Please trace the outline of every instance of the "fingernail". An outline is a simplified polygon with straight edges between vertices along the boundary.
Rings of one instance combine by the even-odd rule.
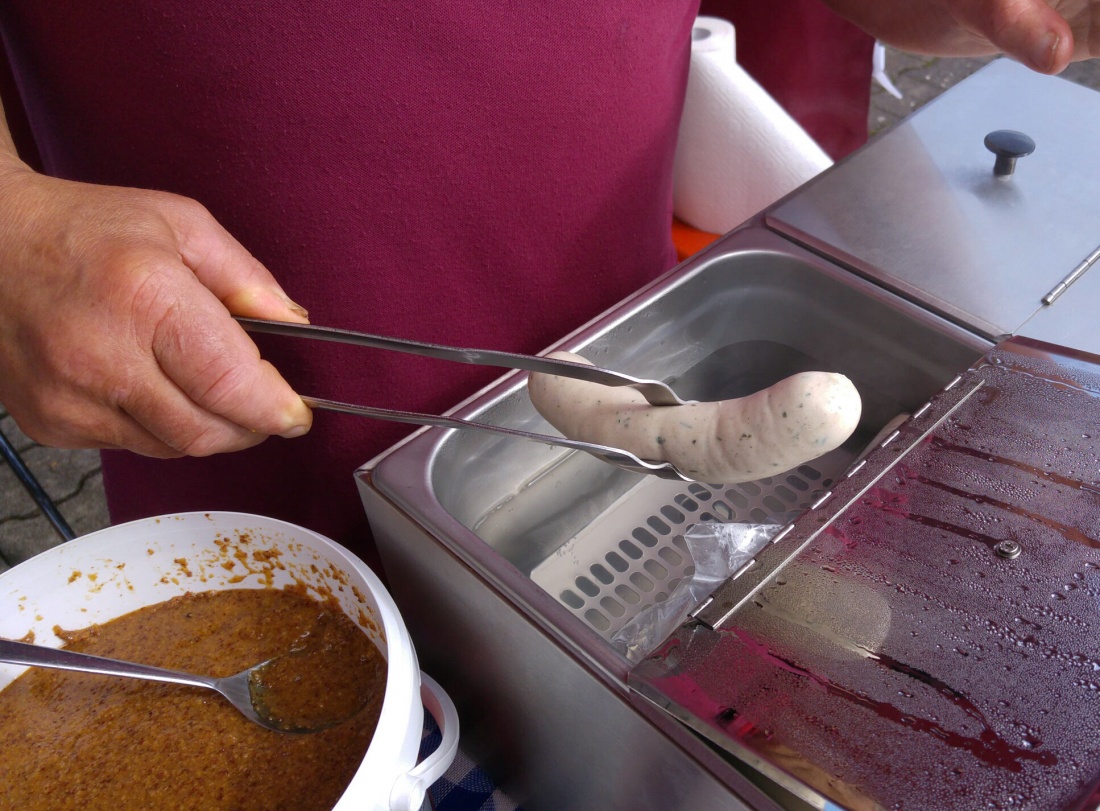
[[[1060,43],[1060,36],[1054,32],[1048,32],[1042,39],[1033,52],[1032,57],[1033,66],[1037,69],[1043,72],[1050,72],[1053,68],[1055,60],[1055,55]]]
[[[308,311],[300,305],[285,296],[283,297],[287,307],[293,312],[308,321],[309,317]]]
[[[310,430],[310,425],[299,424],[293,426],[289,429],[281,434],[280,436],[287,439],[291,439],[303,436]]]

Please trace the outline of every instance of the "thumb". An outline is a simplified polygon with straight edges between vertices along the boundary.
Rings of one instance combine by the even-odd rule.
[[[271,320],[308,323],[308,312],[289,298],[270,272],[222,227],[202,205],[187,198],[176,198],[175,203],[164,212],[173,227],[181,260],[194,275],[196,281],[217,298],[230,314]],[[279,427],[263,425],[265,430],[290,438],[307,432],[312,422],[312,412],[273,367],[265,362],[248,364],[247,360],[256,349],[237,324],[233,332],[235,339],[244,342],[234,346],[242,363],[230,365],[253,370],[252,384],[268,394],[260,400],[281,403]],[[251,412],[247,397],[244,404],[228,398],[222,401],[218,413],[239,425],[252,426],[261,424],[264,415]],[[180,368],[187,369],[188,360],[184,351],[174,360]],[[202,370],[192,370],[192,380],[201,379]],[[173,358],[162,359],[162,366],[171,366]],[[193,399],[204,400],[203,395],[189,392]],[[223,354],[223,359],[234,354],[230,351]],[[171,347],[163,353],[171,355]]]
[[[308,313],[304,308],[291,300],[267,268],[254,257],[199,204],[182,198],[169,214],[177,237],[177,246],[182,260],[192,271],[198,280],[218,298],[231,314],[279,321],[308,322]]]
[[[964,26],[979,33],[1010,57],[1041,73],[1053,74],[1061,72],[1069,63],[1074,51],[1074,37],[1069,23],[1045,0],[973,0],[959,5],[958,13]]]

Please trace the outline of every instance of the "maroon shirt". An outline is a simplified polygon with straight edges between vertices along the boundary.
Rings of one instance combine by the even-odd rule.
[[[535,353],[671,267],[671,166],[697,0],[559,0],[553,4],[424,0],[378,3],[274,0],[264,4],[114,0],[50,3],[22,0],[0,4],[0,28],[45,171],[64,178],[167,190],[196,198],[270,269],[315,323],[453,344]],[[373,559],[368,528],[352,476],[355,469],[413,429],[344,415],[317,413],[312,433],[298,440],[271,439],[251,450],[204,459],[152,460],[121,452],[104,452],[104,476],[113,521],[175,511],[232,509],[266,514],[311,527]],[[412,410],[441,412],[501,372],[330,344],[260,338],[261,350],[302,394]]]

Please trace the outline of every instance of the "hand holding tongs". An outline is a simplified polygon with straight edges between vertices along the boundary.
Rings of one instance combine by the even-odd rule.
[[[668,385],[660,381],[641,379],[599,367],[564,360],[489,350],[461,348],[306,324],[234,317],[246,331],[316,339],[389,350],[476,365],[503,367],[573,378],[609,386],[628,386],[637,389],[650,404],[661,406],[687,404]],[[452,428],[470,428],[529,439],[553,445],[584,451],[620,468],[670,479],[695,481],[668,463],[644,460],[624,450],[560,437],[555,437],[450,417],[356,405],[303,396],[303,400],[308,406],[392,421]]]

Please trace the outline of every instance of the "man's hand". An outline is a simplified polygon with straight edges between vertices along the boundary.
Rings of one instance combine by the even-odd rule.
[[[956,56],[1003,53],[1042,73],[1059,73],[1071,62],[1100,56],[1100,0],[908,0],[825,0],[838,12],[880,40],[912,52]]]
[[[266,360],[230,314],[302,322],[306,313],[287,298],[272,276],[196,202],[170,194],[76,183],[38,175],[21,164],[6,162],[0,172],[0,400],[28,436],[43,444],[77,448],[125,448],[150,456],[206,455],[250,447],[270,435],[297,436],[309,430],[312,413]]]

